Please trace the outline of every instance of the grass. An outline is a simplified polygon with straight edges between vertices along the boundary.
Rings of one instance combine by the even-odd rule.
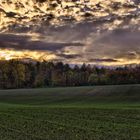
[[[140,85],[123,85],[119,86],[105,86],[81,87],[55,88],[33,89],[4,90],[0,90],[0,140],[140,140]]]

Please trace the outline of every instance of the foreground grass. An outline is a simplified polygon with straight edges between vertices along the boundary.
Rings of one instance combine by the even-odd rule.
[[[140,85],[131,85],[127,86],[107,86],[87,87],[67,88],[33,89],[11,90],[1,90],[0,93],[0,140],[136,140],[140,139]]]

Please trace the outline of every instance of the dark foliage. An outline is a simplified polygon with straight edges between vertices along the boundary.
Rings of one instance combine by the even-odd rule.
[[[77,66],[71,67],[67,64],[63,64],[62,62],[52,63],[54,62],[24,62],[16,60],[12,60],[8,61],[0,61],[0,87],[1,89],[14,88],[18,88],[39,87],[43,87],[64,86],[80,86],[97,85],[118,84],[136,84],[140,83],[140,66],[130,67],[124,67],[109,69],[111,68],[101,68],[93,66],[83,64],[82,66]]]

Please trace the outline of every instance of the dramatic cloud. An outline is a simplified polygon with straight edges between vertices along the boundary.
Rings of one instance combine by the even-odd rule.
[[[140,63],[140,17],[139,8],[140,6],[138,0],[130,0],[129,2],[126,0],[89,0],[89,2],[85,3],[81,1],[77,2],[67,2],[62,0],[60,4],[55,1],[50,1],[56,3],[57,7],[51,8],[51,4],[47,1],[43,1],[43,3],[39,3],[34,0],[25,0],[21,1],[17,0],[10,2],[6,0],[2,0],[0,3],[0,12],[1,16],[0,23],[0,59],[8,59],[18,58],[22,59],[29,58],[39,60],[50,60],[61,61],[69,63],[89,63],[103,65],[118,65]]]
[[[9,48],[11,48],[17,50],[27,50],[46,51],[44,50],[48,51],[57,52],[55,51],[60,50],[66,47],[71,46],[82,46],[85,44],[80,43],[76,43],[54,42],[46,42],[43,40],[44,41],[38,40],[34,41],[33,39],[32,41],[30,36],[23,36],[11,34],[0,34],[0,48],[4,49]]]
[[[119,61],[115,59],[111,59],[107,58],[109,59],[89,59],[90,62],[117,62]]]
[[[71,63],[84,63],[84,62],[96,64],[102,64],[109,65],[116,64],[139,63],[140,61],[140,38],[139,40],[140,32],[138,31],[132,31],[128,29],[118,29],[111,31],[105,31],[101,33],[93,32],[94,27],[90,24],[91,25],[86,28],[81,28],[80,24],[79,26],[77,25],[73,27],[68,28],[68,26],[63,28],[65,30],[62,30],[62,27],[57,29],[58,30],[50,29],[49,28],[49,33],[51,33],[47,35],[46,33],[36,35],[35,37],[33,34],[27,35],[17,34],[0,34],[0,48],[3,49],[13,49],[16,51],[35,51],[42,52],[50,53],[55,55],[55,61],[57,60],[66,62]],[[44,53],[42,57],[41,55],[40,57],[45,59],[46,57]],[[82,26],[86,26],[86,23],[82,25]],[[89,25],[88,22],[87,25]],[[76,31],[79,30],[79,32]]]

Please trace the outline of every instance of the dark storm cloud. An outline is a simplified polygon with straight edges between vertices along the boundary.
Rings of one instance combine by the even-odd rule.
[[[48,37],[53,39],[54,41],[56,40],[69,42],[78,41],[82,41],[86,39],[90,34],[90,33],[95,32],[96,32],[96,28],[94,26],[93,28],[93,23],[87,22],[84,22],[80,23],[75,23],[62,26],[58,27],[52,26],[48,26],[50,27],[46,28],[46,25],[45,25],[40,28],[39,28],[37,32],[45,36],[49,36]]]
[[[116,45],[124,48],[125,47],[131,48],[134,47],[139,47],[140,45],[140,32],[138,31],[131,31],[127,29],[128,30],[124,29],[118,29],[110,33],[105,36],[100,40],[99,41],[99,42],[104,43],[108,42],[108,43],[113,45],[113,43],[116,47]]]
[[[32,40],[30,36],[15,35],[11,34],[0,34],[0,48],[5,49],[9,48],[17,50],[28,50],[45,51],[50,51],[54,52],[65,48],[65,47],[74,46],[81,46],[85,45],[81,43],[76,42],[78,43],[69,42],[71,43],[67,42],[66,43],[64,42],[52,42],[37,40]]]
[[[92,39],[94,36],[94,34],[90,36],[88,44],[86,48],[85,47],[86,56],[89,57],[90,60],[92,54],[93,58],[101,58],[103,57],[117,59],[126,58],[124,59],[129,59],[137,57],[140,57],[140,31],[134,31],[127,29],[117,29],[113,31],[110,31],[103,33],[96,37],[92,40]]]
[[[119,47],[122,47],[122,49],[125,48],[129,48],[129,49],[133,47],[136,47],[132,49],[139,48],[140,44],[140,32],[138,31],[133,31],[122,29],[118,29],[110,33],[105,35],[99,40],[97,41],[100,43],[106,43],[104,44],[109,43],[107,44]]]
[[[109,58],[108,59],[104,59],[100,58],[101,59],[90,59],[87,61],[94,62],[120,62],[118,60]]]
[[[73,59],[83,57],[79,54],[65,54],[61,53],[63,54],[57,54],[57,56],[67,59]]]
[[[0,34],[0,48],[7,49],[7,48],[11,48],[17,50],[27,50],[44,51],[48,51],[55,55],[57,61],[84,62],[103,64],[104,63],[110,64],[115,63],[120,63],[121,59],[125,59],[125,61],[130,60],[130,61],[136,59],[136,60],[140,60],[140,31],[136,30],[126,29],[120,28],[122,29],[116,29],[112,31],[106,31],[99,33],[97,33],[95,27],[90,23],[88,24],[82,23],[73,27],[69,26],[57,27],[58,28],[52,27],[41,33],[41,30],[39,36],[30,35],[26,35],[18,34],[20,35],[8,34]]]

